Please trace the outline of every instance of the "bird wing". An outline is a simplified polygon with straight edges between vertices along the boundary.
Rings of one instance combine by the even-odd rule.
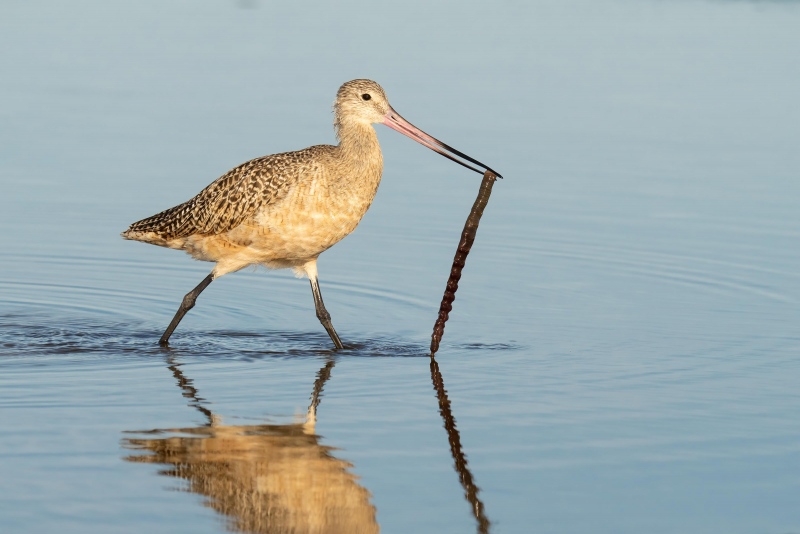
[[[326,146],[315,146],[304,150],[266,156],[249,161],[234,168],[216,180],[189,201],[132,224],[127,232],[153,232],[166,239],[186,237],[190,235],[216,235],[229,231],[242,223],[264,206],[280,200],[289,191],[291,183],[304,174],[319,172],[317,153]]]

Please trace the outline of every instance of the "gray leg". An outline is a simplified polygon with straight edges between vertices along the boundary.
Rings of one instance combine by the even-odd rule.
[[[160,346],[168,346],[168,340],[186,313],[194,307],[196,299],[199,295],[213,280],[213,275],[209,274],[202,282],[191,291],[185,295],[179,308],[169,325],[159,340]]]
[[[314,276],[309,276],[316,309],[316,314],[321,323],[326,330],[337,349],[343,349],[344,347],[332,324],[330,315],[324,305],[321,294],[316,273],[314,273]]]

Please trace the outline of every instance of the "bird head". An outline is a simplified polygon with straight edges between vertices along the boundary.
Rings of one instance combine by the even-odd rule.
[[[489,171],[499,177],[500,175],[487,166],[431,136],[418,128],[406,120],[392,108],[382,87],[374,81],[366,79],[357,79],[345,83],[340,87],[334,104],[335,126],[338,137],[345,126],[349,124],[371,125],[377,123],[383,124],[395,130],[451,160],[480,174]],[[466,162],[474,163],[478,168]]]

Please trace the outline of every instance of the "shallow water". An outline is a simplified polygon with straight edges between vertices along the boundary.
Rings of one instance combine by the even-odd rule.
[[[218,532],[231,531],[392,532],[800,532],[800,393],[800,215],[800,104],[800,2],[581,2],[344,4],[313,9],[262,2],[180,2],[123,6],[91,2],[6,2],[0,13],[0,178],[0,246],[4,258],[0,283],[0,532]],[[502,172],[482,221],[436,362],[427,357],[429,337],[463,222],[479,186],[479,177],[379,126],[386,171],[375,203],[356,232],[319,259],[325,301],[348,350],[336,352],[315,317],[308,283],[286,272],[244,271],[218,279],[205,291],[164,350],[155,343],[183,297],[211,268],[179,253],[118,238],[129,223],[186,200],[230,167],[255,156],[333,141],[330,105],[339,83],[365,76],[381,82],[396,109],[416,125]]]

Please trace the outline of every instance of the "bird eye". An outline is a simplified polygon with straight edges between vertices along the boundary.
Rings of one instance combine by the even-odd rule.
[[[363,100],[367,101],[371,99],[371,95],[366,93],[361,95]]]

